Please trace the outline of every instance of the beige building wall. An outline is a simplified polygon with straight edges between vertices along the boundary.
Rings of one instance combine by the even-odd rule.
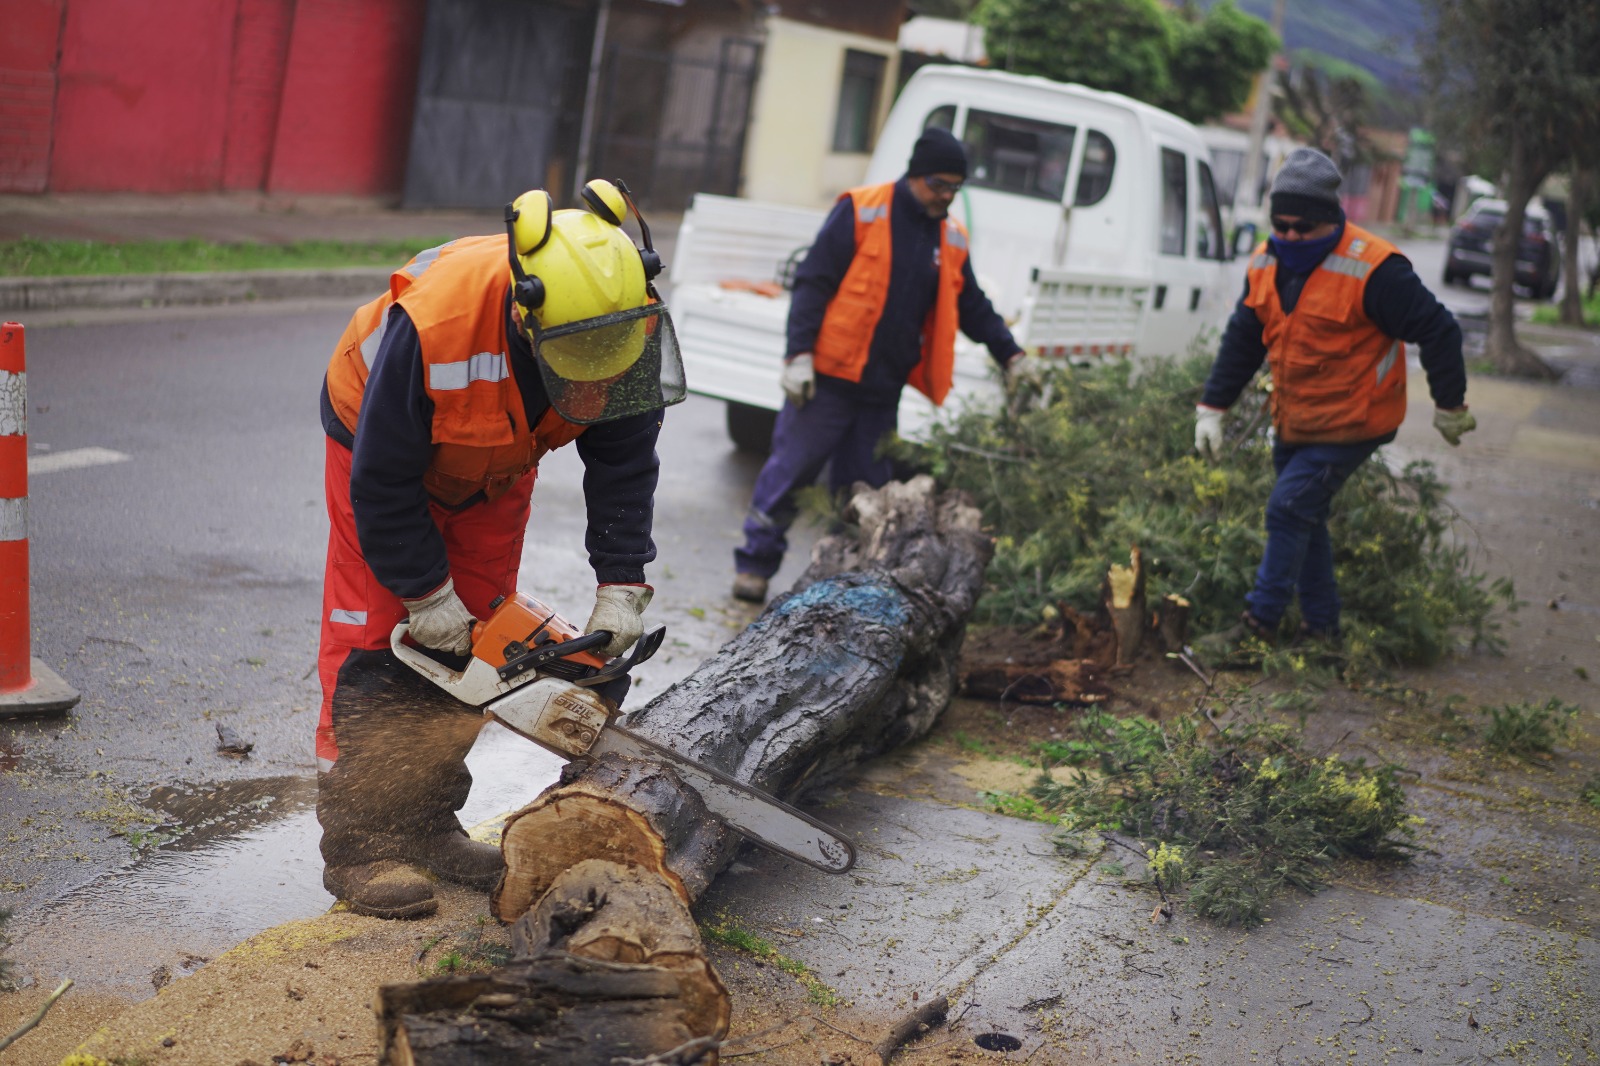
[[[871,153],[841,153],[832,151],[835,122],[847,49],[884,55],[887,59],[873,130],[881,129],[899,75],[897,43],[774,17],[767,20],[760,73],[753,100],[745,150],[743,192],[751,199],[805,206],[828,206],[843,191],[862,182]]]

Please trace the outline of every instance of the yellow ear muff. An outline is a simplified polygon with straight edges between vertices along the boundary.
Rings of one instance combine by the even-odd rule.
[[[582,191],[581,196],[589,210],[605,221],[615,226],[621,226],[627,214],[627,204],[622,194],[613,183],[604,179],[593,179],[586,184]]]
[[[512,234],[517,253],[522,256],[531,255],[548,241],[552,229],[553,207],[549,194],[543,190],[531,190],[518,197],[511,206],[515,216],[512,226]]]

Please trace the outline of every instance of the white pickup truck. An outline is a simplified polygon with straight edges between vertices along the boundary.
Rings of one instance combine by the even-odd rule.
[[[1058,358],[1181,354],[1203,327],[1220,324],[1239,284],[1224,237],[1206,148],[1194,126],[1171,114],[1125,97],[1037,78],[948,66],[927,66],[911,77],[891,110],[864,178],[868,185],[900,177],[917,136],[930,125],[949,129],[965,142],[969,158],[968,180],[951,211],[969,227],[973,272],[1024,348]],[[814,238],[827,211],[701,194],[684,217],[670,269],[672,311],[691,391],[727,401],[729,434],[740,449],[765,451],[782,394],[779,379],[789,300],[783,282]],[[950,406],[996,394],[999,378],[985,349],[960,338]],[[906,389],[899,414],[902,433],[914,434],[934,416],[934,407],[916,390]]]

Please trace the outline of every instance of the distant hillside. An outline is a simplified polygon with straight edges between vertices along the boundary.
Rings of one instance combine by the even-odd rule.
[[[1426,28],[1422,0],[1288,0],[1284,42],[1288,50],[1312,49],[1367,69],[1390,90],[1404,95],[1418,91],[1420,84],[1420,66],[1414,45]],[[1273,0],[1235,0],[1242,9],[1270,23]],[[1205,7],[1211,7],[1215,0],[1205,0]]]

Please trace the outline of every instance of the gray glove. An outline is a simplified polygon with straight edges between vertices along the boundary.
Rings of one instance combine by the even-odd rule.
[[[1223,441],[1222,426],[1223,410],[1200,405],[1196,409],[1195,438],[1195,449],[1202,457],[1214,460],[1220,457]]]
[[[415,642],[426,647],[459,655],[469,654],[472,644],[472,629],[476,621],[454,590],[453,579],[447,578],[444,584],[425,597],[401,600],[409,614],[409,634]]]
[[[1436,408],[1432,424],[1452,447],[1459,446],[1462,435],[1475,429],[1477,425],[1475,417],[1469,412],[1465,405],[1455,410]]]
[[[599,585],[596,592],[596,604],[583,632],[589,634],[603,630],[612,633],[612,641],[597,652],[610,658],[621,655],[643,635],[642,613],[654,595],[650,585],[625,584]]]
[[[797,408],[801,407],[815,395],[815,377],[813,357],[811,353],[801,353],[786,361],[783,367],[781,378],[781,385],[788,400]]]

